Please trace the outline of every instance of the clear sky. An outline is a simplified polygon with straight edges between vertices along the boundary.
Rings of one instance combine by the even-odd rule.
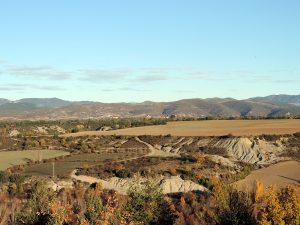
[[[0,0],[0,98],[16,99],[30,97],[57,97],[70,100],[90,100],[106,102],[137,102],[146,100],[161,101],[177,100],[184,98],[231,97],[239,99],[272,94],[300,94],[300,1],[295,0],[188,0],[35,0]]]

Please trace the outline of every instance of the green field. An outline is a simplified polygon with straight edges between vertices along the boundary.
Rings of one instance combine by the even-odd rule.
[[[61,160],[55,162],[55,175],[62,177],[68,177],[73,170],[78,168],[89,167],[94,165],[98,165],[106,161],[113,161],[122,160],[134,157],[134,156],[138,156],[137,153],[120,152],[116,153],[110,153],[105,152],[101,153],[88,153],[76,155],[72,155]],[[52,162],[47,163],[37,164],[25,169],[24,173],[28,175],[47,176],[51,176],[53,167]]]
[[[21,151],[10,151],[0,152],[0,170],[6,170],[6,169],[15,165],[25,164],[28,161],[37,161],[39,157],[39,153],[40,151],[41,158],[44,159],[48,159],[57,157],[70,154],[69,153],[69,152],[58,150],[40,150],[42,151],[34,150],[25,150]]]

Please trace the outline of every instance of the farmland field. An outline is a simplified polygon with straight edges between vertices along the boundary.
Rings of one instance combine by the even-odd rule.
[[[79,168],[89,167],[103,163],[106,161],[117,161],[124,160],[129,158],[136,157],[143,155],[136,152],[127,152],[107,153],[101,152],[103,153],[87,153],[75,155],[72,155],[61,160],[55,162],[55,175],[62,177],[68,177],[73,170]],[[52,162],[47,163],[38,164],[25,168],[24,173],[29,175],[48,176],[52,175]]]
[[[300,119],[275,119],[273,120],[218,120],[196,121],[190,121],[170,122],[166,125],[162,125],[141,127],[131,128],[109,131],[91,131],[81,132],[73,134],[67,134],[63,136],[101,135],[165,135],[170,134],[176,136],[220,136],[229,134],[238,135],[244,135],[277,134],[288,134],[298,132],[300,132]]]
[[[0,152],[0,170],[4,170],[15,165],[25,164],[27,160],[37,161],[39,155],[38,150],[24,150],[22,151],[12,151]],[[69,153],[65,151],[55,150],[44,150],[40,151],[42,159],[47,159],[54,158],[59,156],[68,155]]]
[[[237,182],[236,183],[237,187],[241,190],[252,191],[255,186],[255,181],[259,180],[263,182],[265,188],[271,185],[276,185],[276,187],[282,188],[291,183],[297,185],[299,185],[300,181],[300,162],[296,161],[287,161],[285,162],[281,162],[277,164],[269,166],[269,167],[261,169],[254,171],[248,176],[244,179]]]

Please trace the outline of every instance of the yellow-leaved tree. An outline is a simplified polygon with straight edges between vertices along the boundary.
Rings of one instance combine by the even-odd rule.
[[[255,194],[254,192],[255,196],[255,202],[258,202],[260,200],[264,193],[263,186],[263,185],[262,181],[258,180],[256,180],[255,187]]]
[[[256,204],[254,212],[259,225],[300,225],[300,188],[294,185],[289,185],[282,189],[278,190],[273,186],[269,187],[265,194],[260,194],[261,186],[262,184],[257,183],[255,196]]]
[[[279,195],[275,187],[273,186],[269,186],[271,187],[268,187],[267,191],[260,199],[260,206],[258,210],[258,223],[261,225],[285,225],[284,216],[285,218],[285,211],[281,204],[279,199]]]
[[[291,225],[299,225],[300,223],[300,189],[294,185],[288,185],[287,187],[281,190],[280,195],[280,201],[285,212],[285,223]]]

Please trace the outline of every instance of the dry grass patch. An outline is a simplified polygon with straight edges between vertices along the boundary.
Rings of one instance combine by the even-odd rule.
[[[29,161],[38,161],[39,157],[39,154],[41,154],[41,158],[44,159],[56,158],[57,157],[67,155],[69,154],[69,152],[58,150],[40,150],[42,151],[34,150],[25,150],[21,151],[10,151],[0,152],[0,170],[5,170],[10,167],[17,165],[24,164]]]

